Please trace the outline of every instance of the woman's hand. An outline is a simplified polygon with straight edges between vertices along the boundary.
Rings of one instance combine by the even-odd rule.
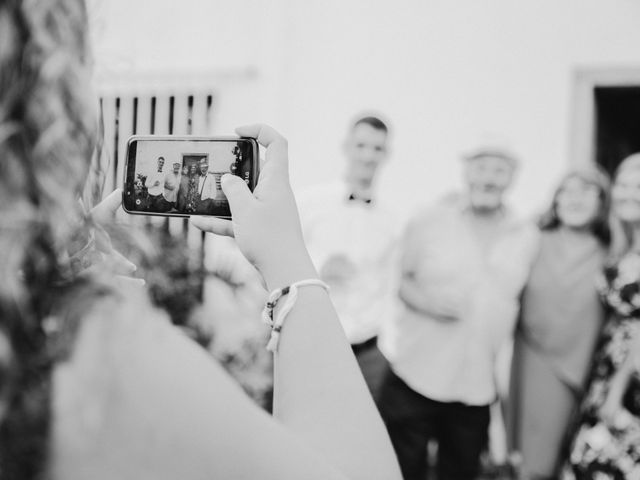
[[[90,216],[95,226],[95,247],[99,255],[100,261],[91,266],[88,270],[100,268],[108,270],[125,279],[138,284],[144,284],[144,280],[130,277],[137,269],[136,265],[130,261],[114,248],[108,233],[104,229],[114,222],[115,215],[122,203],[122,189],[116,189],[93,208],[90,212]]]
[[[318,277],[308,255],[304,243],[296,204],[289,182],[287,140],[270,127],[265,125],[253,125],[236,129],[236,133],[241,136],[256,138],[258,142],[266,148],[266,158],[261,170],[258,183],[253,193],[249,189],[244,181],[239,177],[229,174],[224,175],[221,180],[221,187],[229,202],[232,215],[232,221],[213,217],[194,216],[190,218],[193,225],[204,231],[234,237],[242,253],[263,275],[269,288],[280,287],[305,278]]]

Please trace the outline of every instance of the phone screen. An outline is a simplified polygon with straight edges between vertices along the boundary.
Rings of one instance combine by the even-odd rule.
[[[231,214],[227,199],[221,188],[220,182],[223,174],[230,173],[241,177],[252,191],[257,183],[258,169],[258,147],[255,139],[222,137],[214,138],[166,136],[133,136],[128,142],[123,203],[125,211],[136,214],[180,216],[203,215],[230,218]]]

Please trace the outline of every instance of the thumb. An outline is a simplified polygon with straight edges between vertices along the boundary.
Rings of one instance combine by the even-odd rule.
[[[102,225],[111,223],[115,214],[122,202],[122,190],[118,188],[111,193],[106,197],[97,205],[91,210],[91,216],[95,222]]]
[[[241,178],[230,174],[224,174],[221,179],[221,187],[229,202],[232,216],[236,216],[236,215],[250,206],[251,202],[256,201],[246,183]]]

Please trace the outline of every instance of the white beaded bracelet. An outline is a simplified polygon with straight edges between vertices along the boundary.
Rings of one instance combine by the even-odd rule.
[[[285,318],[293,308],[297,300],[299,287],[312,286],[319,286],[329,292],[329,286],[324,282],[318,279],[306,279],[294,283],[281,289],[273,290],[270,294],[267,302],[262,312],[262,317],[264,322],[271,326],[271,336],[266,348],[270,351],[275,353],[277,351],[280,335]],[[287,295],[287,299],[274,320],[273,312],[280,298]]]

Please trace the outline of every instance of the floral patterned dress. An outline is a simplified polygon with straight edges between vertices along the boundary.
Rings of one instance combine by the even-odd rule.
[[[628,254],[617,263],[606,268],[599,285],[604,302],[608,309],[608,317],[596,349],[586,394],[582,402],[568,452],[568,456],[561,473],[562,480],[581,480],[585,479],[604,480],[640,480],[640,376],[636,367],[623,399],[622,417],[611,425],[602,418],[600,410],[607,396],[612,379],[629,354],[635,339],[640,335],[640,254],[633,252]]]
[[[199,175],[195,174],[189,177],[188,189],[186,196],[186,205],[185,210],[187,213],[191,213],[195,212],[198,201],[199,194],[198,190],[199,180]]]

